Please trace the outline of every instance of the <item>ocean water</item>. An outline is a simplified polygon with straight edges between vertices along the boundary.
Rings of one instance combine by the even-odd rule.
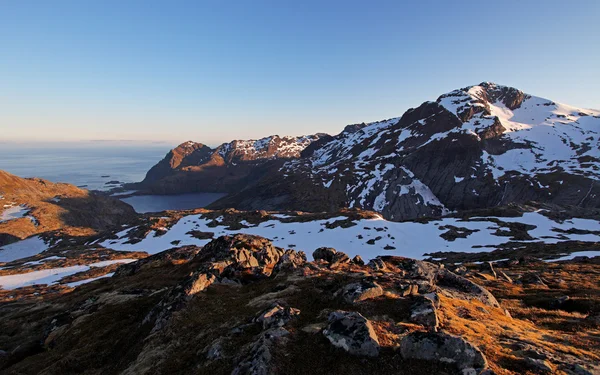
[[[120,185],[106,184],[111,181],[118,181],[122,183],[138,182],[143,180],[147,171],[165,156],[172,146],[163,144],[159,145],[118,145],[100,146],[96,144],[51,146],[45,146],[4,144],[0,143],[0,169],[21,177],[38,177],[55,182],[67,182],[91,190],[107,190]],[[217,193],[196,193],[169,196],[159,195],[135,196],[122,199],[140,213],[168,210],[189,209],[204,207],[225,195]]]
[[[118,181],[122,183],[138,182],[143,180],[147,171],[162,158],[173,147],[164,144],[156,145],[117,145],[101,146],[96,144],[44,146],[7,144],[0,144],[0,169],[21,177],[39,177],[55,182],[66,182],[92,190],[108,190],[112,186],[105,184],[110,181]]]
[[[124,198],[122,200],[132,206],[137,213],[158,212],[168,210],[177,210],[199,208],[204,207],[213,202],[226,195],[221,193],[190,193],[192,194],[171,195],[167,196],[163,195],[143,195]]]

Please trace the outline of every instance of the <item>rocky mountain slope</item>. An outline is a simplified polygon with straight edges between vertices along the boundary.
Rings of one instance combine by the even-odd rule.
[[[230,206],[241,208],[272,208],[276,207],[299,208],[308,196],[315,210],[349,206],[381,212],[387,219],[400,220],[426,215],[435,216],[451,211],[489,207],[532,200],[587,207],[600,207],[600,187],[597,183],[600,173],[600,112],[576,108],[528,95],[516,89],[487,83],[441,95],[435,102],[428,102],[406,112],[402,117],[346,130],[315,150],[311,156],[287,162],[280,170],[280,175],[266,177],[264,181],[218,203],[215,207]],[[302,187],[291,192],[291,185]]]
[[[178,247],[116,268],[112,277],[79,286],[73,291],[26,295],[17,291],[0,295],[0,369],[7,374],[72,374],[76,373],[131,374],[187,373],[210,374],[423,374],[591,374],[599,372],[598,264],[562,262],[549,264],[525,258],[479,265],[445,265],[391,256],[377,256],[368,263],[332,248],[322,247],[312,252],[312,262],[307,262],[305,253],[274,246],[267,238],[240,234],[216,238],[202,248],[194,246]]]
[[[86,236],[114,227],[135,222],[137,216],[132,207],[116,199],[84,190],[69,184],[55,183],[41,179],[24,179],[0,170],[0,236],[0,247],[7,244],[36,234]]]
[[[436,100],[407,111],[402,117],[373,123],[350,126],[334,137],[323,137],[313,143],[300,155],[294,155],[280,167],[261,171],[224,188],[220,181],[203,180],[202,184],[190,185],[194,191],[224,191],[232,194],[213,204],[214,208],[234,207],[240,209],[288,209],[330,211],[345,207],[354,207],[381,212],[386,219],[401,220],[424,216],[438,216],[448,212],[534,201],[586,207],[600,207],[600,187],[597,183],[600,175],[600,112],[573,107],[523,93],[517,89],[485,82],[442,95]],[[179,191],[177,181],[166,179],[165,184],[174,184],[161,192],[170,193]],[[194,167],[186,167],[186,180],[195,175]]]
[[[266,173],[275,166],[280,166],[283,159],[298,158],[303,150],[326,135],[319,134],[315,135],[296,137],[285,137],[273,136],[255,140],[237,140],[223,144],[214,149],[202,144],[189,141],[182,144],[172,150],[157,164],[149,170],[144,180],[139,184],[130,184],[130,188],[141,189],[156,193],[180,193],[200,191],[205,192],[237,192],[240,187],[259,179]]]

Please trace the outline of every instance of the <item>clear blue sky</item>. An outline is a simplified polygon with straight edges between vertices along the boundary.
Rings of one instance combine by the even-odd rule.
[[[453,89],[487,80],[513,86],[532,94],[581,107],[600,108],[600,1],[426,1],[414,2],[388,1],[172,1],[0,0],[0,140],[25,140],[132,139],[176,142],[191,139],[213,145],[234,138],[255,138],[273,134],[337,133],[346,124],[400,116],[405,110]]]

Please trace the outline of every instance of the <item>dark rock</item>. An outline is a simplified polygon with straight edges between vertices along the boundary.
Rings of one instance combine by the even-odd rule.
[[[412,323],[420,324],[432,331],[437,331],[439,324],[439,319],[437,313],[437,309],[435,305],[433,300],[427,297],[423,296],[417,296],[414,303],[411,307],[410,319]]]
[[[369,267],[376,271],[382,271],[387,270],[387,267],[384,261],[379,257],[372,259],[368,264]]]
[[[322,260],[326,262],[331,263],[332,262],[337,251],[336,249],[327,247],[320,247],[322,248],[317,248],[313,253],[313,258],[315,261]]]
[[[232,375],[269,375],[274,373],[272,368],[273,354],[276,348],[283,345],[287,342],[288,331],[281,327],[269,329],[261,333],[256,340],[251,346],[246,356],[241,359],[237,366],[233,370]]]
[[[336,311],[329,313],[328,320],[329,324],[323,333],[328,340],[335,346],[343,349],[352,355],[373,357],[378,356],[380,347],[378,339],[369,320],[357,312]]]
[[[467,341],[460,337],[441,332],[413,332],[404,337],[400,344],[400,349],[402,356],[406,359],[417,359],[455,364],[463,374],[467,374],[472,373],[476,374],[487,368],[487,362],[484,356],[479,349]]]
[[[330,266],[332,268],[338,267],[339,265],[344,264],[350,263],[350,259],[345,253],[337,251],[334,255],[333,255]]]
[[[545,374],[550,374],[554,372],[553,368],[551,364],[551,363],[546,360],[542,359],[538,359],[529,357],[525,357],[525,363],[528,368],[532,370],[536,373]]]
[[[439,271],[437,279],[438,285],[448,286],[449,287],[454,288],[471,296],[478,299],[489,306],[500,307],[499,303],[493,295],[486,289],[461,276],[459,276],[445,269]]]
[[[275,328],[284,326],[294,318],[300,314],[300,310],[298,309],[288,307],[284,307],[276,303],[275,305],[261,312],[254,320],[257,323],[261,324],[263,327],[263,329]]]
[[[366,300],[375,298],[383,295],[383,290],[380,285],[374,282],[368,281],[360,281],[362,282],[352,283],[347,285],[339,292],[344,300],[348,303],[354,303]]]
[[[360,255],[356,255],[352,260],[353,263],[360,266],[364,266],[365,262],[364,261]]]

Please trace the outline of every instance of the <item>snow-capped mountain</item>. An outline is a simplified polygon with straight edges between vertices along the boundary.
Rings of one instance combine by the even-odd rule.
[[[142,185],[149,190],[161,193],[197,191],[219,191],[231,194],[215,203],[214,207],[233,207],[241,209],[284,209],[328,211],[344,207],[354,207],[381,212],[387,219],[400,220],[430,215],[437,216],[453,211],[490,207],[533,200],[551,203],[600,208],[600,111],[577,108],[526,94],[514,88],[486,82],[443,94],[435,101],[426,102],[397,118],[365,124],[350,125],[334,137],[322,134],[302,137],[268,137],[260,140],[227,142],[214,150],[199,143],[187,142],[175,149],[162,161],[150,170]]]
[[[221,145],[214,149],[203,144],[190,141],[183,143],[168,153],[163,160],[150,169],[145,178],[140,185],[145,189],[161,193],[187,192],[198,191],[215,191],[222,192],[237,191],[237,187],[249,178],[254,181],[257,176],[251,177],[258,169],[268,167],[272,161],[300,157],[302,151],[312,143],[324,136],[323,134],[296,137],[275,135],[257,140],[236,140]]]
[[[243,185],[226,191],[234,193],[216,203],[214,207],[234,207],[242,209],[273,209],[330,210],[342,207],[356,207],[380,212],[388,219],[399,220],[428,215],[436,216],[452,211],[490,207],[529,200],[588,207],[600,207],[600,186],[596,183],[600,176],[600,111],[577,108],[526,94],[517,89],[486,82],[441,95],[435,102],[426,102],[416,108],[408,110],[402,117],[372,123],[347,126],[341,133],[333,137],[325,136],[309,138],[302,154],[299,146],[277,170],[273,168]],[[249,145],[248,141],[228,144]],[[229,151],[228,146],[223,145],[220,149]]]

